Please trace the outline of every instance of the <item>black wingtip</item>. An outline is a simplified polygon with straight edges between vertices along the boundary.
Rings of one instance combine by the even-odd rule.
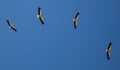
[[[39,10],[42,8],[38,7],[38,11]]]
[[[43,25],[44,25],[44,23],[40,23]]]
[[[110,60],[110,58],[107,58],[107,60]]]
[[[17,30],[16,28],[15,32],[19,31]]]
[[[16,32],[17,32],[17,29],[12,29]]]
[[[9,21],[10,20],[6,20],[7,24]]]
[[[74,26],[74,29],[77,29],[77,26]]]
[[[110,60],[110,57],[107,57],[107,60]]]
[[[41,20],[41,24],[44,25],[44,22],[42,21]]]
[[[110,42],[109,45],[112,45],[112,42]]]
[[[110,42],[108,46],[108,50],[112,44],[112,42]]]
[[[77,12],[77,16],[78,15],[81,13]]]

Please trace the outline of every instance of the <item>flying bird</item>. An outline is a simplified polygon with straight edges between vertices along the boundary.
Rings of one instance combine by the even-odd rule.
[[[112,43],[110,42],[107,49],[106,50],[107,55],[107,59],[110,60],[110,56],[112,45]]]
[[[42,8],[38,7],[38,13],[37,17],[38,17],[42,24],[44,24],[44,20],[41,9]]]
[[[18,31],[17,30],[13,24],[8,20],[6,20],[7,24],[8,24],[9,28],[13,29],[14,31]]]
[[[80,13],[78,11],[73,20],[74,24],[74,27],[76,30],[77,26]]]

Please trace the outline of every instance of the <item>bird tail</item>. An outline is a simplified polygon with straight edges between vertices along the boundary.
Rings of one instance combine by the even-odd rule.
[[[37,18],[39,18],[39,15],[37,15]]]
[[[106,50],[105,50],[106,52],[108,51]]]
[[[72,20],[75,21],[75,19]]]

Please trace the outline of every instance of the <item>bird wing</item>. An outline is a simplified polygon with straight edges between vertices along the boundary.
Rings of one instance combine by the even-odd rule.
[[[39,6],[38,11],[38,15],[40,15],[40,12],[41,8]]]
[[[77,28],[78,21],[75,20],[74,23],[74,28]]]
[[[77,28],[78,21],[79,13],[78,11],[74,18],[74,28]]]
[[[110,57],[110,53],[111,52],[107,51],[107,58],[109,61]]]
[[[107,50],[110,50],[111,52],[112,44],[113,43],[109,43]]]
[[[42,24],[44,24],[44,20],[41,9],[40,10],[40,16],[39,14],[40,17],[39,18]]]
[[[38,17],[42,24],[44,24],[44,20],[41,9],[42,8],[38,7]]]
[[[17,28],[16,30],[15,26],[12,25],[11,28],[12,29],[15,31],[17,31]]]
[[[76,13],[78,14],[76,14],[74,19],[77,19],[79,16],[79,12]]]
[[[8,23],[9,27],[15,31],[17,31],[17,30],[13,24],[10,24],[12,23],[8,20],[5,21]]]
[[[42,15],[42,11],[40,7],[40,12],[39,10],[40,15]]]
[[[110,42],[107,49],[107,59],[109,60],[110,59],[110,55],[112,46],[112,43]]]
[[[41,17],[39,18],[42,24],[44,24],[44,21],[43,16],[39,16]]]
[[[10,22],[11,21],[7,20],[6,21],[9,26],[11,26]]]

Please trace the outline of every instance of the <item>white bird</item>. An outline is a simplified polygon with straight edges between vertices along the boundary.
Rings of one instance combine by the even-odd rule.
[[[42,24],[44,24],[44,21],[41,9],[42,8],[38,7],[38,13],[37,17],[38,17]]]
[[[74,28],[76,29],[78,24],[79,15],[80,15],[78,11],[73,20],[74,24]]]
[[[107,49],[106,50],[107,55],[107,59],[110,60],[110,56],[112,45],[112,43],[110,42]]]
[[[17,30],[13,24],[8,20],[6,20],[6,21],[9,26],[9,28],[13,29],[14,31],[18,31]]]

